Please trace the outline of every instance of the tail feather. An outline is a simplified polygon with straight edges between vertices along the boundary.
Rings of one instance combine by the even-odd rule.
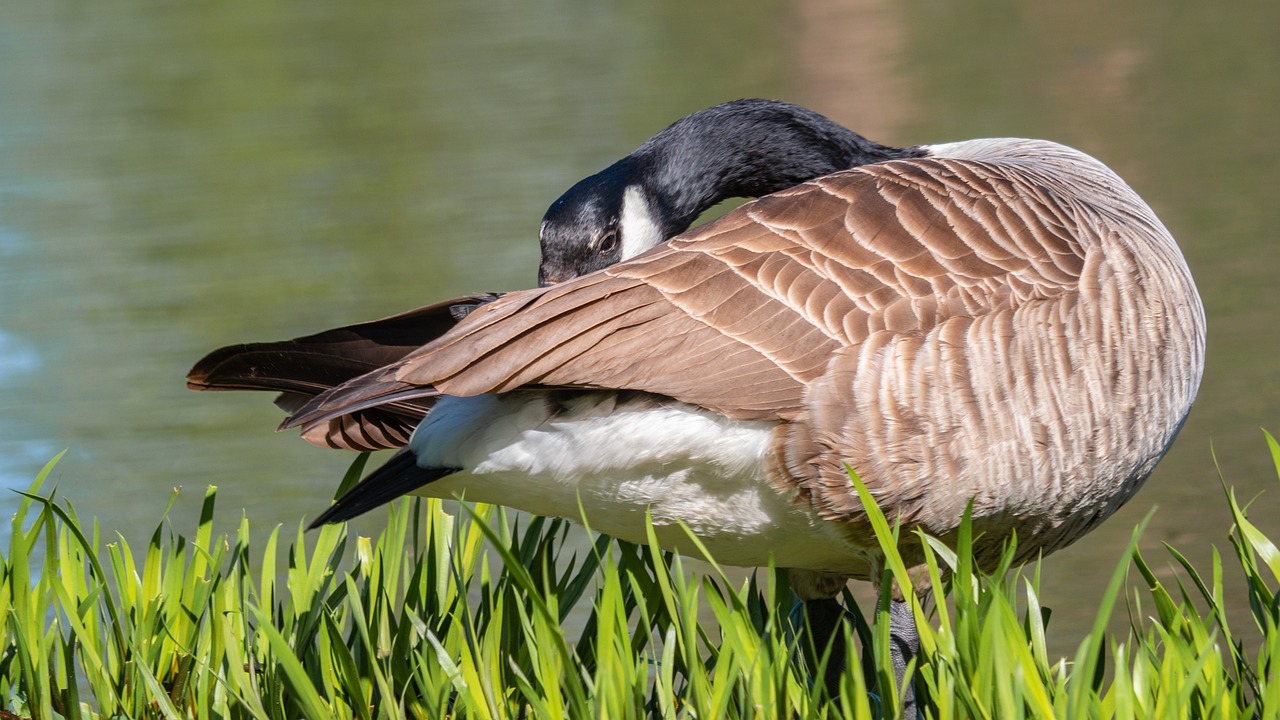
[[[301,436],[309,443],[322,447],[360,452],[402,448],[407,445],[414,430],[421,421],[426,411],[412,416],[391,411],[385,408],[372,408],[310,425],[302,429]]]
[[[458,472],[458,468],[421,468],[416,465],[416,456],[410,451],[402,451],[357,484],[329,508],[318,516],[307,529],[313,529],[325,524],[349,520],[445,476]]]
[[[188,387],[197,390],[264,390],[315,395],[358,376],[401,360],[412,351],[436,339],[454,327],[467,310],[497,299],[497,294],[458,298],[379,320],[347,326],[285,341],[232,345],[213,351],[197,362],[187,376]]]
[[[417,386],[395,380],[390,373],[379,373],[375,372],[361,377],[318,395],[305,404],[294,414],[283,421],[278,429],[283,430],[299,427],[310,430],[319,424],[344,416],[357,414],[372,409],[407,415],[433,404],[438,394],[431,386]]]
[[[492,293],[454,299],[383,319],[344,327],[285,341],[231,345],[215,350],[196,363],[187,376],[188,388],[201,391],[254,390],[279,392],[275,403],[287,413],[295,414],[328,390],[399,361],[418,348],[440,337],[475,309],[500,297]],[[434,393],[426,392],[417,397],[401,399],[380,409],[353,409],[344,416],[324,421],[312,420],[302,434],[308,442],[324,447],[362,451],[404,447],[412,431],[435,403]]]

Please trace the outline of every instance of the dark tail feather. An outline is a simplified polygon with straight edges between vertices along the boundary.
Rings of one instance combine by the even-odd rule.
[[[188,387],[197,390],[272,390],[313,396],[363,374],[398,361],[414,350],[436,339],[451,329],[472,309],[496,299],[499,295],[489,294],[454,299],[383,319],[339,328],[285,341],[234,345],[215,350],[199,361],[187,375]]]
[[[413,431],[425,415],[426,410],[412,416],[401,413],[394,409],[390,411],[379,408],[373,408],[307,426],[300,432],[304,440],[316,446],[362,452],[387,449],[398,449],[407,445]]]
[[[313,529],[325,524],[349,520],[438,479],[457,472],[458,468],[421,468],[416,465],[416,456],[410,451],[402,451],[357,484],[329,508],[318,516],[307,529]]]
[[[449,331],[472,310],[501,297],[493,293],[454,299],[383,319],[344,327],[285,341],[232,345],[213,351],[198,362],[187,375],[187,386],[195,390],[260,390],[281,392],[275,403],[288,413],[296,413],[318,395],[360,376],[402,360],[406,355]],[[362,451],[401,447],[436,400],[429,390],[423,397],[411,398],[380,409],[352,410],[346,417],[312,424],[302,435],[308,442],[324,447]]]

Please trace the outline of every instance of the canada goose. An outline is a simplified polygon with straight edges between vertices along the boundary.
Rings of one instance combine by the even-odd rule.
[[[787,567],[801,599],[828,602],[848,578],[872,578],[880,555],[843,467],[856,469],[884,509],[908,526],[946,537],[971,501],[979,557],[993,557],[1013,531],[1023,557],[1050,552],[1077,539],[1131,497],[1173,440],[1198,388],[1204,353],[1204,312],[1179,248],[1145,203],[1109,169],[1083,153],[1046,141],[997,139],[921,147],[914,156],[838,172],[750,203],[708,225],[607,269],[546,288],[512,293],[477,309],[436,339],[387,365],[317,395],[285,424],[313,432],[355,412],[417,413],[434,403],[405,449],[317,518],[317,523],[347,519],[407,492],[501,503],[541,514],[577,518],[579,500],[595,530],[640,542],[647,509],[661,542],[679,551],[685,522],[722,563]],[[904,544],[903,555],[918,561],[918,550]],[[193,370],[192,386],[208,384]]]

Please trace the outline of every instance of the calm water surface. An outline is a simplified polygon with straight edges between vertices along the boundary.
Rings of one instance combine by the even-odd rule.
[[[807,104],[883,142],[907,144],[989,136],[1044,136],[1072,144],[1105,160],[1146,197],[1182,244],[1205,300],[1210,326],[1208,367],[1198,403],[1179,440],[1143,491],[1116,518],[1045,564],[1043,600],[1057,610],[1051,628],[1057,650],[1068,653],[1091,619],[1101,588],[1135,522],[1158,505],[1143,543],[1153,558],[1168,541],[1202,562],[1229,527],[1209,446],[1243,499],[1256,496],[1254,519],[1280,535],[1280,490],[1258,427],[1280,431],[1279,242],[1280,5],[1268,0],[1241,2],[1229,13],[1208,5],[982,2],[960,9],[940,0],[827,2],[652,3],[640,8],[571,2],[481,2],[388,9],[130,4],[6,3],[0,30],[0,485],[22,489],[53,453],[70,448],[56,475],[59,494],[136,544],[150,534],[175,485],[187,488],[170,518],[180,531],[191,527],[205,485],[218,484],[222,519],[229,525],[243,508],[260,534],[279,522],[289,527],[323,507],[351,457],[270,432],[280,416],[263,395],[197,395],[184,390],[183,374],[205,351],[230,342],[287,337],[391,313],[456,294],[533,285],[540,214],[559,193],[687,112],[742,95],[780,97]],[[0,512],[16,502],[0,495]]]

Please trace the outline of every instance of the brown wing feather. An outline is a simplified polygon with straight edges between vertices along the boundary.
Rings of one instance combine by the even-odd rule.
[[[1044,216],[1045,208],[1026,208],[1028,184],[1008,168],[964,161],[916,160],[874,165],[832,175],[759,200],[633,260],[552,288],[514,293],[475,312],[450,333],[392,365],[326,394],[298,413],[294,425],[342,414],[349,408],[376,405],[378,398],[430,387],[442,394],[471,395],[531,385],[642,390],[707,407],[736,418],[795,418],[804,411],[806,387],[824,374],[837,350],[857,346],[874,333],[923,334],[950,317],[978,315],[1067,291],[1084,262],[1073,228],[1030,220]]]

